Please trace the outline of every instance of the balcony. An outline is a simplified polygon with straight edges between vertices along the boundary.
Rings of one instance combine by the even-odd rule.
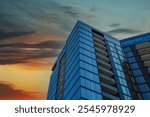
[[[107,69],[100,66],[98,66],[99,72],[100,73],[105,75],[111,77],[114,75],[112,71]]]
[[[144,66],[149,67],[150,65],[150,60],[146,61],[144,61]]]
[[[104,56],[108,56],[108,53],[103,50],[96,47],[95,48],[96,53],[102,54]]]
[[[101,82],[101,87],[103,92],[104,91],[108,93],[113,95],[117,95],[118,93],[118,91],[116,87],[110,85],[103,82]]]
[[[94,38],[94,42],[99,43],[97,44],[105,45],[105,42],[94,37],[93,40]]]
[[[143,61],[149,59],[150,59],[150,54],[145,54],[147,55],[142,55],[141,57],[141,61],[142,59]]]
[[[105,51],[106,49],[107,51],[106,47],[97,43],[94,43],[95,47],[99,48],[100,49]]]
[[[150,46],[150,42],[146,42],[141,44],[136,45],[136,49],[140,49],[145,48]]]
[[[105,92],[102,92],[102,93],[104,100],[120,100],[120,98],[118,97]]]
[[[93,37],[99,39],[99,40],[103,40],[105,39],[101,36],[94,33],[93,32]]]
[[[112,68],[110,64],[105,62],[105,61],[98,59],[97,58],[98,65],[103,67],[107,69],[111,69]]]
[[[100,80],[108,84],[112,85],[116,85],[116,83],[115,79],[109,77],[102,74],[99,74],[100,78]]]
[[[96,53],[96,57],[99,59],[104,61],[108,63],[110,61],[108,57],[101,55],[103,54]]]
[[[138,52],[140,55],[149,54],[150,52],[150,48],[143,48],[145,49],[138,50]]]

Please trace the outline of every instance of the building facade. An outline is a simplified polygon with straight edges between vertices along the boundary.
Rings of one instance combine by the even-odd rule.
[[[111,36],[88,25],[80,21],[78,21],[67,40],[65,45],[63,49],[55,63],[52,69],[52,74],[50,80],[47,97],[47,99],[54,100],[112,100],[120,100],[143,99],[150,99],[150,33],[145,34],[137,36],[122,40],[119,40]]]

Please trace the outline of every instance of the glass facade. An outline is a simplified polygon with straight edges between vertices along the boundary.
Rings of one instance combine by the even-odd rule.
[[[67,40],[66,44],[55,63],[52,69],[53,73],[51,75],[49,86],[48,90],[47,99],[54,100],[110,100],[108,99],[117,100],[144,99],[150,99],[150,79],[149,81],[150,75],[150,43],[149,45],[150,38],[150,34],[146,34],[128,39],[121,40],[121,41],[82,22],[78,21]]]

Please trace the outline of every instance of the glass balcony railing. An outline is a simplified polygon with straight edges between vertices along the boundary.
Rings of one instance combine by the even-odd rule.
[[[92,38],[95,40],[93,41],[102,45],[105,45],[105,42],[96,38]]]
[[[108,56],[108,53],[105,51],[99,48],[95,47],[96,54],[97,53],[102,54],[104,56]]]
[[[94,43],[95,47],[96,47],[103,50],[107,50],[106,47],[97,43]]]
[[[106,62],[109,62],[109,58],[105,56],[101,55],[103,54],[96,53],[97,58],[102,60]]]
[[[116,83],[115,79],[114,79],[102,74],[99,74],[99,75],[101,79],[101,81],[102,81],[108,84],[112,85],[116,85]]]
[[[111,65],[110,64],[105,62],[105,61],[98,59],[97,58],[98,65],[105,67],[105,68],[110,69],[111,67]]]
[[[104,40],[105,39],[101,36],[94,33],[93,32],[93,37],[94,37],[100,40]]]
[[[104,99],[108,99],[111,100],[109,99],[116,100],[120,100],[120,98],[118,97],[105,92],[102,92],[102,94],[104,97]]]
[[[116,87],[109,85],[103,82],[101,82],[102,91],[104,91],[113,95],[117,95],[118,93],[118,91]]]
[[[110,77],[114,75],[112,71],[107,69],[100,66],[98,66],[99,72],[102,74],[106,75]]]

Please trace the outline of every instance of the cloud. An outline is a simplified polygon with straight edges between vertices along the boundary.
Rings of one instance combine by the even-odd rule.
[[[0,81],[0,90],[1,94],[0,95],[0,99],[9,100],[29,100],[38,99],[42,99],[41,93],[42,94],[41,92],[32,92],[20,89],[18,89],[15,87],[16,86],[8,82],[2,81]]]
[[[39,40],[36,40],[30,43],[26,43],[26,41],[23,42],[23,40],[27,40],[25,39],[27,38],[20,40],[20,42],[18,42],[20,38],[18,38],[15,43],[10,42],[14,39],[7,39],[1,43],[0,44],[0,64],[4,65],[9,64],[26,63],[28,63],[28,60],[40,58],[46,58],[57,57],[58,54],[64,45],[65,41],[61,40],[54,40],[53,38],[48,40],[43,40],[41,41],[39,37]],[[36,36],[31,36],[31,38],[34,38]],[[58,37],[56,36],[51,36],[54,37]],[[51,37],[50,35],[49,37]]]
[[[109,26],[113,27],[117,27],[121,25],[120,23],[114,23]]]
[[[0,31],[0,39],[10,38],[18,36],[31,34],[35,32],[6,32]]]
[[[129,29],[125,28],[119,28],[112,30],[107,32],[107,33],[112,34],[121,34],[119,33],[128,34],[134,34],[142,32],[138,30]]]
[[[78,9],[74,7],[66,6],[61,7],[59,8],[62,9],[64,13],[65,13],[71,16],[72,17],[78,17],[79,13],[80,15],[79,9]]]

